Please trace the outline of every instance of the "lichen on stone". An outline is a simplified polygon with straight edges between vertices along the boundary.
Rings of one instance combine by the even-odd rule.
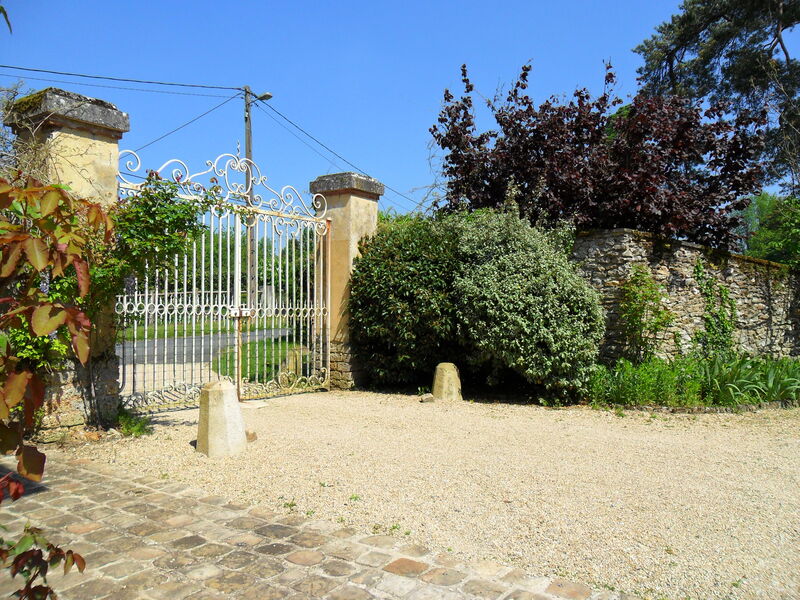
[[[18,99],[12,103],[12,111],[17,113],[22,114],[32,111],[39,107],[47,93],[56,89],[51,87],[49,87]]]

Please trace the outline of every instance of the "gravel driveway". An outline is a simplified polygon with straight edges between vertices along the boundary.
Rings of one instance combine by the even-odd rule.
[[[422,404],[413,396],[336,392],[278,398],[244,410],[246,425],[259,435],[243,455],[230,459],[209,459],[193,451],[198,410],[160,415],[155,434],[141,439],[119,439],[89,446],[94,459],[123,465],[137,472],[186,483],[231,498],[401,536],[452,553],[466,560],[488,559],[524,568],[534,575],[560,576],[649,598],[691,599],[799,598],[800,586],[800,409],[742,414],[657,416],[628,411],[624,417],[580,407],[559,410],[517,405],[462,402]]]

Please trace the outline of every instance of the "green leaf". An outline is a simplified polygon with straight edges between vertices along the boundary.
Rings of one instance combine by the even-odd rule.
[[[49,255],[47,246],[40,238],[30,237],[23,242],[23,243],[26,254],[32,266],[38,271],[43,270],[48,264]]]
[[[6,10],[4,6],[0,6],[0,13],[3,17],[8,27],[10,33],[13,33],[11,24]]]
[[[28,550],[33,546],[35,541],[33,535],[27,534],[22,537],[14,546],[12,550],[12,554],[16,556]]]

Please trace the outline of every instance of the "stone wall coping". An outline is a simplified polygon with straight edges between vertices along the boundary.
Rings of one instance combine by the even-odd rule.
[[[38,125],[42,124],[59,127],[68,127],[85,130],[116,139],[120,138],[122,134],[130,130],[129,116],[111,103],[65,90],[51,87],[39,91],[19,99],[13,103],[7,122],[16,132],[27,124]]]
[[[346,192],[355,192],[361,195],[366,194],[372,199],[377,200],[380,196],[384,194],[385,188],[383,184],[374,178],[354,172],[344,172],[325,175],[318,177],[310,183],[310,188],[311,193],[329,194],[338,194]]]
[[[618,228],[614,229],[598,229],[579,231],[577,237],[590,237],[630,235],[634,237],[643,238],[659,243],[672,246],[676,245],[685,248],[697,250],[707,254],[712,254],[721,257],[734,259],[741,262],[746,262],[781,270],[792,271],[793,269],[785,264],[749,256],[725,250],[717,249],[697,243],[662,236],[629,228]]]

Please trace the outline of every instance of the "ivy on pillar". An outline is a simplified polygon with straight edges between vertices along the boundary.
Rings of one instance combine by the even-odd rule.
[[[358,244],[362,238],[372,235],[377,229],[378,201],[384,192],[384,185],[371,177],[351,172],[345,172],[318,177],[310,185],[310,192],[324,195],[327,201],[327,215],[331,220],[330,241],[330,298],[329,311],[331,337],[330,341],[331,355],[331,388],[350,389],[359,383],[359,368],[354,362],[349,343],[349,317],[347,308],[349,299],[350,279],[354,261],[358,254]]]

